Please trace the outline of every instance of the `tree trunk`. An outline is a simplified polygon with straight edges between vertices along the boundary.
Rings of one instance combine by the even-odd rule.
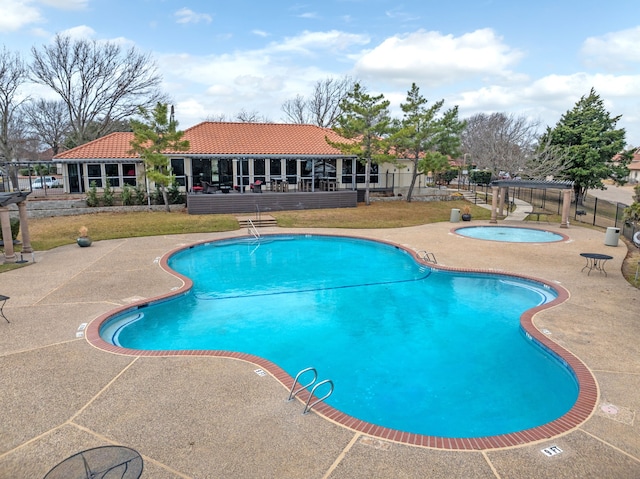
[[[368,207],[370,204],[370,197],[369,193],[370,189],[370,180],[371,162],[371,158],[368,158],[366,163],[365,170],[365,203]]]
[[[410,186],[408,192],[406,201],[411,202],[413,190],[415,186],[415,183],[417,179],[417,176],[418,158],[413,159],[413,167],[412,178]]]
[[[168,212],[171,212],[170,207],[167,190],[165,186],[163,185],[160,186],[165,206],[165,210]]]

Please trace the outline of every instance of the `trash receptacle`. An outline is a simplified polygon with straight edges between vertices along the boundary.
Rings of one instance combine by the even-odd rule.
[[[620,228],[614,227],[608,227],[606,230],[604,244],[608,246],[618,246],[618,244],[620,233]]]
[[[455,209],[455,208],[451,210],[450,218],[450,222],[454,223],[455,222],[459,222],[460,220],[460,209]]]

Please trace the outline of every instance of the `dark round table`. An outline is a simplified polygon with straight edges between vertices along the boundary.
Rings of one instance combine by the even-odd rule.
[[[607,276],[607,274],[604,268],[607,261],[613,259],[613,257],[609,255],[596,253],[580,253],[580,256],[586,258],[586,264],[581,271],[584,271],[584,269],[588,268],[588,275],[590,275],[590,272],[594,269],[603,273]]]
[[[73,455],[63,461],[50,470],[43,479],[137,479],[141,476],[143,469],[143,460],[139,453],[132,449],[121,446],[104,446],[86,450]]]

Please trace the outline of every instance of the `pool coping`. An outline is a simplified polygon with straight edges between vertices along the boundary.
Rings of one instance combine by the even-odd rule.
[[[599,395],[597,382],[588,367],[575,355],[551,340],[534,325],[534,317],[538,312],[552,308],[566,301],[571,294],[564,287],[539,278],[496,270],[447,267],[424,261],[416,251],[391,241],[362,238],[352,235],[314,233],[313,235],[361,239],[387,244],[409,253],[417,262],[435,269],[446,271],[499,275],[533,281],[553,288],[558,294],[557,299],[526,311],[520,316],[520,324],[527,337],[555,356],[572,371],[579,386],[578,397],[572,408],[556,420],[533,428],[506,434],[468,438],[455,438],[425,435],[401,431],[380,426],[357,419],[342,412],[325,403],[319,403],[311,410],[328,420],[351,430],[381,439],[421,447],[461,451],[473,451],[499,449],[530,444],[566,434],[581,425],[594,413]],[[101,326],[112,317],[127,311],[133,311],[148,304],[166,300],[185,293],[193,286],[193,282],[187,277],[171,269],[168,265],[169,258],[178,252],[198,246],[218,242],[215,240],[204,240],[170,250],[161,257],[159,264],[164,271],[180,279],[184,284],[170,292],[118,307],[97,317],[88,324],[84,336],[88,343],[100,350],[119,355],[140,357],[196,356],[229,358],[249,362],[267,372],[289,390],[293,386],[294,378],[274,363],[258,356],[230,351],[214,350],[149,351],[124,348],[107,343],[99,336]],[[311,393],[304,389],[295,398],[306,403]],[[251,236],[239,236],[234,239],[254,238]],[[276,233],[262,236],[278,236],[282,234]]]

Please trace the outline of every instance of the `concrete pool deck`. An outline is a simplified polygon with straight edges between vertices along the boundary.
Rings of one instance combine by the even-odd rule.
[[[36,264],[0,275],[0,293],[11,297],[3,310],[11,323],[0,323],[0,363],[2,368],[0,446],[0,478],[38,478],[63,459],[79,451],[100,445],[121,444],[141,452],[145,462],[144,478],[472,478],[640,478],[640,426],[636,417],[640,407],[640,354],[640,292],[625,281],[619,271],[627,250],[622,241],[618,247],[604,246],[604,232],[572,225],[568,230],[555,225],[528,225],[568,235],[569,241],[543,244],[500,243],[463,238],[449,231],[458,224],[442,223],[406,228],[382,230],[351,230],[262,228],[261,233],[314,233],[352,235],[393,242],[414,250],[433,252],[440,264],[450,267],[493,270],[533,276],[563,285],[571,294],[566,303],[538,313],[533,320],[549,337],[581,359],[594,374],[601,392],[596,409],[584,423],[564,434],[524,446],[478,451],[452,451],[411,446],[376,439],[326,420],[314,413],[302,416],[302,403],[285,401],[289,391],[273,377],[255,374],[256,365],[233,359],[197,356],[167,357],[133,357],[100,351],[87,342],[80,326],[119,306],[167,293],[181,286],[181,280],[159,269],[158,258],[182,244],[246,234],[246,230],[227,233],[181,235],[101,241],[86,249],[71,245],[36,254]],[[614,257],[606,266],[608,275],[583,272],[582,252],[606,253]],[[551,457],[541,450],[554,446],[563,451]]]

